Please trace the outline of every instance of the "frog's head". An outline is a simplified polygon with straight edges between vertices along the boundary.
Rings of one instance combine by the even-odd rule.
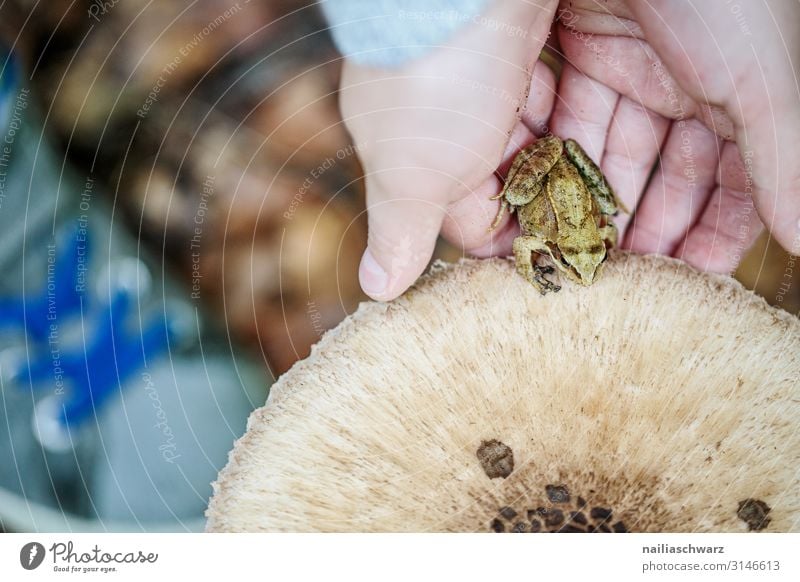
[[[603,263],[608,255],[604,244],[599,243],[582,248],[568,246],[565,248],[561,248],[561,260],[565,269],[563,269],[571,279],[583,285],[587,286],[592,284],[599,273]]]

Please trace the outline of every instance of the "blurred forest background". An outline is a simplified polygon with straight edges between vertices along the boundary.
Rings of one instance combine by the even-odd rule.
[[[165,1],[140,0],[15,0],[3,10],[2,34],[15,44],[30,75],[47,129],[77,169],[101,182],[132,230],[158,255],[164,254],[189,287],[200,283],[208,310],[229,330],[232,338],[260,353],[276,375],[307,354],[312,343],[365,299],[358,287],[357,268],[366,239],[363,187],[358,161],[339,116],[335,94],[341,62],[325,31],[326,25],[314,5],[288,0],[254,2],[225,0]],[[800,313],[800,288],[796,277],[786,276],[790,258],[765,236],[747,256],[737,275],[744,284],[793,313]],[[205,220],[202,258],[192,255],[191,242],[198,210]],[[461,253],[442,242],[437,256],[453,261]]]

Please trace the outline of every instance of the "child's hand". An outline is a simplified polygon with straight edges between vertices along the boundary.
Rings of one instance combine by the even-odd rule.
[[[551,124],[553,133],[579,140],[594,158],[602,160],[602,170],[635,216],[622,245],[635,251],[679,256],[701,270],[732,272],[765,223],[782,247],[797,255],[800,250],[800,42],[800,4],[794,0],[768,2],[678,2],[662,0],[598,3],[593,0],[572,0],[560,9],[559,41],[569,65],[565,67]],[[661,166],[647,188],[643,188],[660,151]],[[620,215],[616,222],[623,227],[626,219]]]
[[[475,255],[508,254],[514,233],[507,223],[491,234],[487,231],[497,211],[498,203],[488,199],[501,188],[495,170],[533,138],[528,127],[545,122],[552,108],[554,75],[536,59],[548,34],[557,2],[552,0],[535,5],[524,2],[494,2],[490,12],[461,29],[444,47],[437,48],[424,58],[392,71],[367,68],[348,63],[343,72],[341,99],[342,114],[358,149],[366,177],[370,240],[361,264],[360,279],[364,291],[377,300],[390,300],[406,290],[426,268],[440,230],[451,241]]]

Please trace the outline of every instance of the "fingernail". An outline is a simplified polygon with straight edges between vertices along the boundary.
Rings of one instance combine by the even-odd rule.
[[[389,277],[385,270],[377,262],[369,249],[364,252],[360,266],[359,275],[361,286],[365,293],[375,299],[380,299],[386,291],[389,281]]]

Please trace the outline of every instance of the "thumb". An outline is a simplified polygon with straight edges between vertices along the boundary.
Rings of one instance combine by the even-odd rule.
[[[445,214],[445,200],[439,201],[440,196],[435,196],[435,180],[425,179],[424,175],[412,180],[419,189],[419,195],[411,196],[390,192],[383,186],[392,182],[367,177],[367,199],[369,235],[367,249],[362,258],[359,275],[362,288],[371,298],[381,301],[391,300],[407,289],[425,270],[432,256]],[[403,180],[409,180],[407,169],[403,175]]]
[[[492,2],[478,21],[466,25],[445,43],[424,56],[396,70],[381,70],[345,62],[340,88],[341,113],[355,142],[363,145],[358,154],[365,172],[369,225],[368,249],[361,261],[359,276],[362,287],[370,297],[387,302],[406,290],[425,269],[431,257],[448,204],[463,197],[491,177],[498,166],[530,86],[531,71],[545,39],[557,1],[547,0],[542,7],[522,2]]]

